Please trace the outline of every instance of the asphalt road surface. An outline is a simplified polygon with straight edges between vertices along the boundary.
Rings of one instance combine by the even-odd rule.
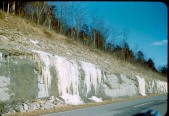
[[[115,103],[104,105],[93,107],[85,108],[74,110],[62,112],[54,113],[43,115],[44,116],[133,116],[135,114],[145,112],[151,109],[156,110],[160,112],[161,116],[165,116],[165,115],[167,111],[167,102],[168,102],[167,98],[167,94],[163,94],[163,95],[148,97],[149,98],[144,98],[133,100],[122,102]]]

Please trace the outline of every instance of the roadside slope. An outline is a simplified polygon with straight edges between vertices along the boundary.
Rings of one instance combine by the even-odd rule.
[[[43,51],[67,57],[67,58],[89,62],[100,66],[102,70],[107,72],[108,73],[116,73],[128,75],[128,76],[133,75],[138,75],[145,78],[145,79],[149,79],[149,77],[154,78],[165,80],[167,79],[158,74],[150,70],[143,67],[138,66],[134,66],[131,64],[125,61],[121,60],[110,54],[103,51],[85,46],[70,38],[68,38],[60,34],[53,32],[55,31],[50,31],[43,27],[31,23],[25,19],[15,16],[7,15],[2,12],[1,11],[2,16],[0,20],[0,37],[1,35],[0,42],[1,44],[0,49],[7,49],[13,51],[11,50],[16,50],[26,52],[30,52],[30,48],[32,49],[43,50]]]
[[[158,94],[167,93],[167,85],[165,78],[151,71],[139,66],[135,66],[125,61],[123,61],[112,55],[104,51],[85,46],[70,38],[68,38],[60,34],[48,30],[42,26],[38,26],[24,19],[17,16],[7,15],[1,11],[0,26],[0,101],[0,110],[4,113],[27,112],[39,109],[49,109],[62,106],[83,104],[93,102],[101,102],[104,100],[119,99],[140,95],[138,96],[143,96],[156,93]]]

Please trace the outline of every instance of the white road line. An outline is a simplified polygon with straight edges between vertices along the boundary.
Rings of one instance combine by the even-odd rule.
[[[141,104],[135,106],[133,107],[138,107],[146,104],[153,103],[151,102],[153,101]]]

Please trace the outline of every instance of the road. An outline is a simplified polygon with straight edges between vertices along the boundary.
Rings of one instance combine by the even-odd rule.
[[[115,103],[104,105],[93,107],[85,108],[74,110],[62,112],[57,113],[53,113],[44,115],[42,116],[131,116],[137,113],[145,112],[146,111],[151,109],[158,110],[160,112],[161,116],[164,116],[166,114],[167,110],[167,96],[166,94],[164,95],[155,96],[144,98],[138,99],[122,102]]]

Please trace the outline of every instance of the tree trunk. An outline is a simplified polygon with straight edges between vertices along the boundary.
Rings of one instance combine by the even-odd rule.
[[[97,46],[95,45],[96,43],[95,31],[94,29],[94,48]]]
[[[4,10],[4,1],[3,3],[3,12]]]
[[[39,9],[40,11],[39,7],[39,3],[38,1],[37,10],[37,25],[39,25]]]
[[[9,14],[9,1],[8,3],[7,14]]]
[[[77,29],[77,38],[79,42],[79,35],[81,23],[81,19],[79,15],[78,14],[78,18]]]
[[[12,9],[13,11],[13,15],[15,15],[15,0],[13,3]]]
[[[60,19],[62,20],[60,22],[62,22],[63,25],[63,5],[61,4],[61,10],[60,10]],[[60,33],[62,34],[62,26],[61,23],[60,23],[59,28],[60,28]],[[58,20],[59,21],[59,20]]]
[[[32,9],[31,16],[31,20],[34,21],[34,11]]]
[[[49,30],[51,30],[51,19],[49,19]]]
[[[73,25],[73,21],[74,19],[72,15],[72,27],[71,36],[74,40],[74,34]]]

